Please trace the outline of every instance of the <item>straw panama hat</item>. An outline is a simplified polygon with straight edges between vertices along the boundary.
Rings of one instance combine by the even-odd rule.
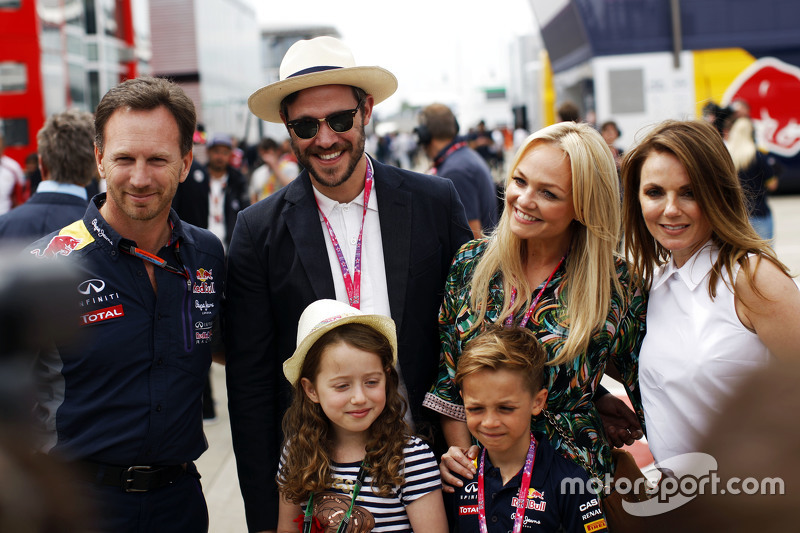
[[[293,44],[286,53],[280,65],[279,74],[280,81],[270,84],[255,91],[248,99],[248,108],[258,117],[269,122],[281,123],[280,110],[280,102],[287,96],[295,92],[308,88],[326,85],[348,85],[358,87],[373,96],[375,104],[382,102],[396,91],[398,84],[396,77],[386,69],[376,66],[356,66],[352,51],[341,41],[328,35],[306,40],[301,40]]]
[[[357,309],[337,300],[323,299],[312,303],[303,312],[299,321],[297,335],[297,347],[292,356],[283,363],[283,372],[289,382],[295,385],[300,378],[301,370],[307,353],[317,340],[326,333],[337,327],[345,324],[356,323],[371,327],[388,339],[392,349],[392,364],[397,365],[397,341],[395,323],[390,317],[374,314],[368,315]]]

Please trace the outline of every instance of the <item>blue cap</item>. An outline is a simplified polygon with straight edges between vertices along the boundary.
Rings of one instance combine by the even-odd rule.
[[[229,148],[233,148],[232,140],[231,136],[226,134],[220,133],[215,133],[209,137],[206,144],[206,148],[209,149],[215,146],[221,145]]]

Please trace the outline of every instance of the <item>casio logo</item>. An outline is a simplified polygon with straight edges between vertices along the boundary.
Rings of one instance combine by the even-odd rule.
[[[580,513],[585,511],[591,507],[598,505],[598,501],[597,499],[593,499],[579,506]]]

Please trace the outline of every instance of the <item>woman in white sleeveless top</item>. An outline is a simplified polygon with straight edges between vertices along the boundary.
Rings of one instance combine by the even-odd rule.
[[[790,358],[800,350],[800,292],[768,243],[760,238],[749,223],[744,197],[730,156],[719,134],[708,123],[697,121],[669,121],[656,126],[625,158],[622,169],[624,193],[625,248],[637,275],[649,293],[646,336],[640,354],[639,378],[644,410],[648,443],[657,462],[698,450],[700,440],[725,403],[753,370],[765,366],[772,358]]]

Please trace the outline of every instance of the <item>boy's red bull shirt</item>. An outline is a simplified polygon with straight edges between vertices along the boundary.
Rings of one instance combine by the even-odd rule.
[[[593,533],[607,531],[606,522],[597,497],[588,484],[588,477],[584,470],[573,462],[555,453],[546,436],[542,434],[536,434],[537,446],[530,487],[524,504],[526,508],[522,524],[522,532],[541,532]],[[484,485],[486,521],[488,532],[506,533],[513,530],[522,476],[521,469],[507,484],[503,485],[499,469],[493,466],[490,459],[486,453]],[[452,515],[456,522],[456,531],[462,533],[479,531],[478,518],[478,507],[477,474],[470,480],[462,478],[463,486],[457,487],[453,500],[455,507]]]
[[[124,240],[101,216],[98,209],[106,197],[102,194],[91,201],[84,218],[34,243],[30,249],[35,256],[74,263],[79,273],[80,283],[76,286],[74,316],[64,318],[78,323],[79,335],[67,345],[57,345],[39,354],[35,367],[38,395],[35,413],[41,433],[41,450],[75,460],[87,460],[116,465],[137,465],[180,464],[197,459],[207,447],[202,424],[202,394],[211,356],[212,327],[219,317],[225,277],[223,248],[218,238],[206,230],[183,223],[173,210],[170,214],[172,233],[170,243],[157,253],[172,269],[154,268],[158,290],[156,295],[142,259],[125,252],[133,242]]]

